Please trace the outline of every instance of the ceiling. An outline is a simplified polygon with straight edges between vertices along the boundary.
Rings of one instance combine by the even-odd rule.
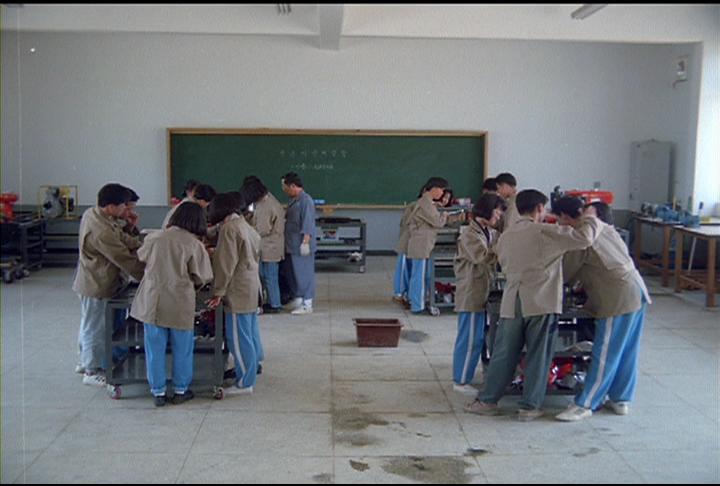
[[[559,40],[658,43],[696,42],[708,38],[708,24],[717,36],[719,6],[711,4],[682,5],[674,4],[610,4],[584,20],[571,19],[571,13],[583,4],[460,4],[448,5],[426,4],[121,4],[95,5],[66,4],[2,4],[0,22],[2,30],[92,32],[137,32],[241,35],[284,35],[316,38],[318,47],[324,49],[339,49],[343,38],[381,37],[400,38]]]

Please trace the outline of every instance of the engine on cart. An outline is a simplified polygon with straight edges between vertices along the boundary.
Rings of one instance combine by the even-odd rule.
[[[77,186],[40,186],[38,193],[38,202],[40,215],[45,218],[55,218],[76,216]],[[74,196],[71,195],[71,191],[74,187]]]

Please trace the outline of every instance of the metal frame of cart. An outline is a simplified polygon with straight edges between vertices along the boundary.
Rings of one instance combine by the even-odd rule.
[[[105,319],[105,355],[108,362],[112,362],[112,351],[115,346],[129,347],[126,357],[106,369],[107,392],[112,399],[121,398],[121,385],[147,383],[147,372],[144,349],[144,323],[131,319],[124,319],[121,327],[114,330],[115,314],[118,310],[129,311],[137,286],[129,285],[108,301]],[[208,386],[212,388],[214,399],[222,399],[224,395],[223,378],[227,351],[224,346],[224,331],[223,308],[221,303],[215,310],[215,336],[210,338],[196,338],[193,353],[193,372],[192,387],[196,389]],[[166,357],[168,370],[168,382],[170,385],[172,375],[170,349],[168,344]],[[203,310],[201,304],[207,296],[204,291],[198,292],[196,310]]]

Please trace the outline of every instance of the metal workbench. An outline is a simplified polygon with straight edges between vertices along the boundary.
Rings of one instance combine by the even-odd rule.
[[[356,268],[360,274],[365,272],[366,258],[366,223],[360,219],[329,217],[321,217],[316,219],[316,245],[315,261],[316,265],[326,263]]]
[[[127,317],[138,284],[130,284],[108,301],[106,310],[105,345],[105,355],[109,363],[113,354],[113,347],[127,347],[128,351],[124,358],[112,366],[107,366],[106,373],[107,391],[110,398],[117,399],[121,398],[121,385],[141,383],[147,385],[147,372],[144,348],[144,323],[131,318],[126,318],[119,327],[114,325],[116,312],[124,311]],[[223,303],[215,308],[214,337],[196,336],[193,359],[193,378],[191,384],[192,389],[212,387],[214,399],[222,399],[224,395],[223,376],[228,351],[224,345]],[[201,290],[196,295],[196,313],[205,309],[204,301],[212,297],[209,291]],[[167,354],[168,384],[171,384],[172,371],[170,346],[168,343]]]
[[[591,346],[594,335],[594,318],[584,311],[578,302],[583,300],[572,296],[566,287],[566,294],[563,304],[563,312],[560,316],[558,338],[553,361],[572,361],[572,372],[584,376],[590,364]],[[492,348],[499,319],[502,289],[491,291],[486,307],[485,343],[482,355],[482,361],[487,365],[492,354]],[[583,387],[583,381],[569,381],[575,386],[561,386],[569,382],[556,381],[548,386],[546,394],[574,395]],[[522,393],[522,383],[517,381],[517,376],[507,389],[506,394],[513,395],[518,395]],[[502,287],[501,283],[496,288]]]

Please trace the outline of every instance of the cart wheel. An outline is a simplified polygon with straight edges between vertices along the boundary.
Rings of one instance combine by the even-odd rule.
[[[3,271],[2,278],[4,282],[9,284],[14,282],[15,278],[12,271]]]
[[[358,270],[359,273],[365,273],[365,268],[364,266],[360,266]]]
[[[115,386],[116,385],[107,385],[107,391],[110,398],[115,399],[119,399],[121,396],[121,389],[119,385]]]
[[[224,390],[222,387],[218,386],[217,386],[215,387],[214,388],[214,398],[217,400],[221,400],[224,396]]]
[[[430,308],[429,306],[429,311],[430,315],[435,316],[440,316],[441,314],[440,309],[437,307],[431,306]]]
[[[23,277],[28,277],[30,275],[30,271],[26,269],[23,269],[22,271]]]

